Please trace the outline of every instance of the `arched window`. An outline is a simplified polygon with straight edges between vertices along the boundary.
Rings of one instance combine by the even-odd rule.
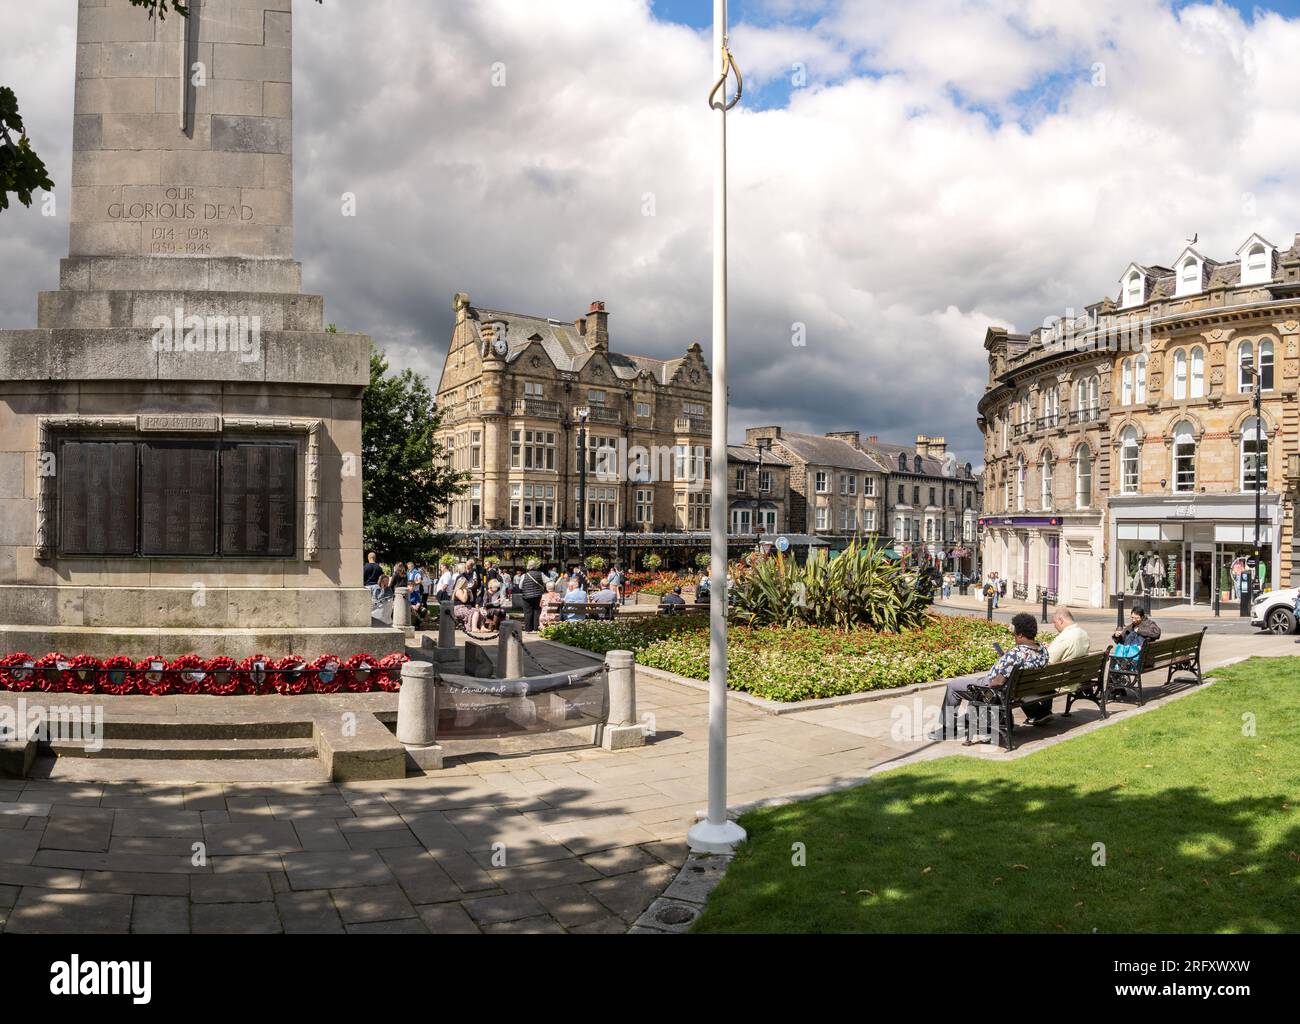
[[[1139,478],[1139,445],[1135,428],[1129,426],[1121,436],[1121,493],[1126,494],[1137,493]]]
[[[1249,391],[1253,385],[1251,370],[1254,366],[1254,358],[1253,345],[1249,342],[1242,342],[1239,347],[1238,352],[1239,374],[1239,391],[1244,392]]]
[[[1023,455],[1017,457],[1016,472],[1016,511],[1025,511],[1026,462]]]
[[[1201,280],[1200,265],[1194,257],[1189,257],[1182,263],[1180,278],[1180,294],[1190,294],[1200,290]]]
[[[1135,362],[1135,401],[1139,404],[1146,402],[1146,383],[1147,357],[1144,352],[1138,356]]]
[[[1245,422],[1242,431],[1241,454],[1241,486],[1243,491],[1266,490],[1268,483],[1268,442],[1267,431],[1259,421],[1253,418]]]
[[[1132,360],[1126,358],[1122,363],[1121,405],[1128,406],[1132,404],[1133,400],[1133,369]]]
[[[1262,390],[1267,391],[1272,390],[1274,386],[1274,348],[1272,342],[1265,340],[1260,343],[1259,364],[1260,385]]]
[[[1088,399],[1088,407],[1095,412],[1099,407],[1099,378],[1095,376],[1089,378],[1087,383]]]
[[[1175,426],[1173,436],[1173,488],[1175,492],[1182,493],[1195,492],[1195,438],[1191,423],[1183,421]]]
[[[1041,509],[1049,512],[1053,507],[1053,482],[1054,464],[1049,452],[1043,452],[1040,468],[1041,476]]]
[[[1186,353],[1180,349],[1174,353],[1173,396],[1175,400],[1185,400],[1188,396],[1188,366]]]
[[[1082,444],[1076,452],[1076,508],[1085,509],[1090,507],[1092,503],[1092,456],[1088,444]]]
[[[917,474],[922,473],[922,460],[919,455],[914,457],[914,469]]]
[[[1193,348],[1190,355],[1191,369],[1190,397],[1194,399],[1203,398],[1205,393],[1204,380],[1204,352],[1199,346]]]
[[[1143,279],[1139,271],[1135,270],[1126,279],[1124,306],[1140,305],[1143,300]]]
[[[904,454],[900,454],[898,459],[900,471],[906,472],[907,466],[906,456]],[[1004,432],[1004,445],[1005,443],[1005,430]]]

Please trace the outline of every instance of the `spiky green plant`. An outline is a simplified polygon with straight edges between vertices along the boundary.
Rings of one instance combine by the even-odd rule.
[[[932,598],[916,571],[889,559],[874,541],[861,545],[856,539],[837,558],[813,557],[803,564],[783,555],[757,560],[751,570],[735,583],[734,620],[749,626],[815,626],[849,630],[864,627],[893,632],[924,626]]]

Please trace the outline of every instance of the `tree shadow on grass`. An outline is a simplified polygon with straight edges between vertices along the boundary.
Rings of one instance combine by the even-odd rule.
[[[1145,793],[1123,785],[1094,790],[1074,784],[1026,784],[1002,778],[973,778],[959,765],[934,776],[903,771],[882,775],[863,787],[807,802],[759,811],[742,819],[751,837],[710,902],[700,931],[817,932],[1285,932],[1300,926],[1300,803],[1293,792],[1216,800],[1203,789],[1187,785]],[[795,866],[802,843],[808,866]]]

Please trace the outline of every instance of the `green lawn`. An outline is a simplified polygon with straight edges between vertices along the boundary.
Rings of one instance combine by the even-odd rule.
[[[806,802],[750,813],[741,820],[751,839],[742,848],[694,929],[700,932],[1275,932],[1300,930],[1300,658],[1255,659],[1213,673],[1221,682],[1162,708],[1011,762],[993,763],[956,756],[883,773],[861,787]],[[807,867],[792,866],[798,843],[805,846]],[[1105,844],[1106,866],[1093,866],[1097,843]],[[1242,735],[1253,720],[1255,736]]]

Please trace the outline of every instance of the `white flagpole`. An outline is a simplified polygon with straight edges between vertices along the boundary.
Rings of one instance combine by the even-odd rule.
[[[728,480],[727,467],[728,415],[727,401],[727,152],[726,148],[727,86],[725,80],[709,99],[713,107],[715,151],[713,305],[710,614],[709,739],[708,809],[706,820],[699,822],[688,831],[689,847],[696,852],[729,853],[746,838],[743,828],[727,818],[727,519]],[[714,0],[714,49],[724,79],[730,65],[727,47],[727,0]]]

